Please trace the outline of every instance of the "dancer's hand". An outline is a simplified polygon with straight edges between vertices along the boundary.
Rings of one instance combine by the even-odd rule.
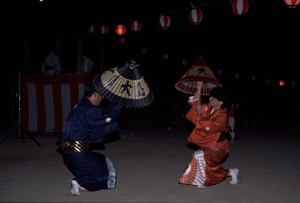
[[[196,86],[197,90],[194,96],[194,99],[197,99],[199,103],[201,103],[200,99],[201,95],[201,90],[203,85],[203,81],[197,81],[197,85]]]
[[[200,92],[203,84],[203,81],[197,81],[197,90],[201,89],[200,90]]]

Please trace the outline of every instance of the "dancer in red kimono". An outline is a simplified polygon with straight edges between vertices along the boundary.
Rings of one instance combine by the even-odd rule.
[[[194,129],[188,138],[188,142],[195,144],[202,149],[195,151],[190,162],[178,182],[178,183],[183,184],[195,185],[199,188],[203,188],[220,183],[227,178],[228,175],[232,177],[230,184],[237,184],[242,180],[238,178],[239,170],[235,168],[231,169],[224,169],[221,163],[227,155],[229,151],[228,141],[226,140],[224,136],[220,136],[222,131],[223,132],[227,130],[228,122],[228,116],[227,111],[230,106],[229,97],[223,87],[216,87],[211,92],[211,96],[208,104],[202,104],[200,100],[201,96],[201,90],[203,82],[197,82],[197,88],[198,90],[195,95],[189,98],[189,103],[192,107],[186,116],[186,118],[196,125]]]

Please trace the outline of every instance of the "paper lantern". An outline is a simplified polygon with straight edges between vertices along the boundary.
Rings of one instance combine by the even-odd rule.
[[[266,84],[270,84],[271,82],[271,80],[270,79],[266,79],[265,83],[266,81]]]
[[[291,85],[294,86],[296,85],[296,81],[291,81]]]
[[[159,22],[160,28],[161,26],[163,30],[168,30],[166,29],[170,26],[171,20],[169,16],[164,15],[159,18]]]
[[[122,36],[119,40],[120,43],[123,44],[125,43],[125,38],[123,37]]]
[[[108,27],[109,26],[103,25],[99,27],[99,32],[102,34],[107,34],[109,30]]]
[[[57,39],[55,43],[57,45],[55,46],[60,46],[61,44],[61,40]]]
[[[96,29],[94,25],[89,25],[88,28],[88,32],[93,33],[94,33]]]
[[[280,80],[279,83],[280,86],[284,86],[285,82],[282,80]]]
[[[257,77],[253,75],[252,77],[251,75],[251,80],[254,81],[258,78]]]
[[[221,69],[219,69],[218,72],[219,75],[222,75],[223,74],[223,70]]]
[[[286,5],[288,5],[288,8],[296,8],[297,6],[300,2],[300,0],[283,0]]]
[[[147,49],[146,48],[142,48],[141,52],[143,53],[141,54],[147,54]]]
[[[249,4],[247,0],[233,0],[232,5],[232,9],[235,14],[240,17],[244,15],[248,10],[249,6]]]
[[[188,66],[188,60],[183,60],[182,63],[182,65],[186,66],[187,64]]]
[[[167,55],[166,53],[162,55],[162,58],[165,60],[169,59],[168,58],[168,53]]]
[[[192,94],[192,95],[196,93],[197,89],[196,84],[197,86],[197,81],[203,81],[203,83],[201,93],[203,95],[209,95],[212,89],[218,86],[222,87],[222,86],[214,74],[208,66],[206,62],[207,61],[204,61],[202,57],[199,57],[199,60],[187,71],[175,85],[175,88],[179,91],[184,92],[182,93]]]
[[[136,33],[141,30],[141,23],[138,21],[133,21],[130,26],[132,31],[135,33]]]
[[[121,35],[125,34],[126,30],[126,27],[124,25],[120,24],[116,26],[116,32],[119,36],[123,36]]]
[[[189,18],[190,22],[194,24],[194,25],[198,25],[202,20],[203,17],[202,12],[201,10],[197,9],[192,9],[189,13]]]
[[[143,107],[149,105],[153,99],[153,95],[149,87],[141,73],[138,71],[137,66],[140,66],[135,61],[131,60],[131,62],[127,63],[123,66],[115,67],[97,75],[94,79],[94,84],[98,91],[101,95],[114,103],[124,106],[129,107]]]
[[[241,78],[240,77],[240,74],[239,73],[235,73],[234,77],[237,79]]]

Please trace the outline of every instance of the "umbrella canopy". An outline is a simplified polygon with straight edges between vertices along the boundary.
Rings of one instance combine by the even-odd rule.
[[[94,79],[94,84],[97,89],[99,93],[114,103],[124,106],[129,107],[143,107],[149,105],[153,99],[153,95],[148,85],[145,81],[143,77],[136,67],[140,65],[135,63],[132,59],[131,62],[127,63],[123,66],[113,68],[106,71],[97,75]]]
[[[175,85],[175,88],[179,91],[189,94],[195,94],[197,90],[196,85],[198,80],[199,81],[203,81],[202,89],[201,91],[201,95],[209,95],[212,89],[218,86],[222,87],[222,86],[214,74],[208,66],[206,62],[206,61],[203,60],[202,56],[200,56],[198,61],[189,69]]]

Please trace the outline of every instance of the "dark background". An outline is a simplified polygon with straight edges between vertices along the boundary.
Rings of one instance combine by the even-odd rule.
[[[1,49],[2,63],[1,86],[2,90],[1,125],[14,122],[14,111],[17,76],[19,72],[26,74],[39,74],[45,57],[51,50],[55,49],[59,52],[62,66],[62,73],[76,73],[78,46],[78,38],[82,38],[82,53],[88,55],[95,63],[92,73],[96,74],[100,72],[100,51],[103,46],[103,66],[105,70],[122,65],[133,59],[140,64],[138,68],[149,85],[154,95],[154,99],[151,105],[142,109],[125,109],[125,114],[136,115],[131,119],[141,119],[140,113],[148,116],[150,120],[166,122],[172,113],[170,108],[176,101],[182,105],[182,113],[186,111],[185,107],[188,95],[175,91],[174,85],[194,63],[198,60],[198,56],[202,56],[224,87],[229,88],[232,94],[233,102],[240,104],[240,110],[242,114],[247,116],[249,120],[254,120],[261,124],[277,122],[295,122],[298,126],[299,116],[299,77],[300,13],[299,8],[289,9],[282,0],[263,0],[259,1],[249,0],[249,9],[243,17],[237,17],[233,12],[229,0],[197,0],[191,1],[203,14],[202,22],[198,25],[194,25],[189,21],[188,16],[191,6],[190,1],[125,1],[113,0],[108,1],[92,0],[45,0],[41,2],[37,0],[11,0],[3,3],[1,7]],[[162,30],[158,23],[161,14],[167,14],[171,19],[171,26],[166,30]],[[119,43],[119,37],[115,32],[115,26],[120,23],[125,25],[127,30],[123,36],[126,40],[124,44]],[[131,20],[139,20],[142,24],[142,29],[136,34],[130,28]],[[109,27],[109,32],[105,35],[100,34],[98,30],[99,26],[104,24]],[[89,33],[87,27],[92,24],[96,26],[96,33]],[[162,53],[168,53],[168,60],[162,60]],[[148,52],[144,56],[141,52],[141,48],[147,48]],[[279,80],[285,80],[285,85],[281,87],[278,84]],[[61,46],[54,45],[60,35]],[[187,66],[182,65],[183,58],[189,61]],[[240,73],[239,80],[234,77],[234,73]],[[272,81],[269,85],[264,81],[268,78]],[[221,75],[217,74],[219,69],[225,72]],[[257,77],[256,81],[250,80],[253,75]],[[28,62],[25,60],[25,53],[28,53]],[[296,85],[291,85],[292,81],[296,81]],[[24,50],[28,47],[28,52]]]

